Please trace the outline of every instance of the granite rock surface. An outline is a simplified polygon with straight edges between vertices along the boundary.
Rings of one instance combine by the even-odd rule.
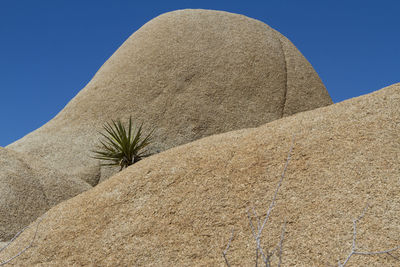
[[[294,134],[295,138],[290,162],[273,210],[261,238],[261,244],[264,249],[272,249],[279,241],[283,222],[287,222],[282,257],[284,266],[319,266],[336,265],[339,259],[344,260],[351,251],[354,219],[361,214],[368,201],[369,205],[364,217],[358,224],[357,245],[362,251],[379,251],[398,246],[400,241],[400,123],[400,84],[396,84],[370,94],[318,109],[300,113],[271,122],[255,128],[244,129],[211,136],[171,149],[140,161],[90,190],[60,204],[49,210],[39,225],[35,245],[13,261],[11,265],[22,266],[68,266],[72,265],[123,266],[224,266],[222,254],[234,228],[234,235],[227,256],[232,266],[254,266],[255,244],[245,210],[253,208],[262,216],[267,210],[285,164]],[[387,255],[354,256],[346,266],[395,266],[399,262]],[[32,239],[37,223],[33,223],[30,228],[7,250],[0,255],[3,260],[14,255]],[[392,254],[400,257],[398,250]]]
[[[243,128],[255,127],[295,113],[332,104],[331,99],[319,77],[310,64],[289,40],[262,22],[241,15],[211,10],[179,10],[161,15],[150,21],[129,37],[100,69],[89,83],[66,106],[57,116],[40,128],[12,144],[7,148],[42,158],[52,169],[81,177],[92,185],[109,177],[116,171],[99,167],[99,162],[91,158],[90,151],[98,145],[99,131],[104,123],[114,119],[127,119],[130,115],[138,123],[144,122],[145,131],[155,128],[154,141],[151,151],[158,152],[211,135]]]
[[[91,188],[90,185],[78,178],[61,173],[46,167],[45,163],[32,157],[4,148],[0,148],[0,242],[9,240],[19,231],[25,226],[29,224],[53,206],[65,200],[75,196]]]

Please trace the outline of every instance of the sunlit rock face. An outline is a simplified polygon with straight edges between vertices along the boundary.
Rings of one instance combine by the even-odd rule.
[[[75,196],[91,188],[91,186],[79,179],[47,168],[45,164],[39,160],[23,154],[0,147],[0,242],[10,239],[20,230],[45,212],[51,207],[62,201]]]
[[[88,84],[56,117],[40,128],[7,147],[20,152],[29,153],[44,159],[50,168],[78,176],[93,185],[114,173],[99,167],[99,162],[90,157],[90,152],[98,143],[98,132],[103,124],[112,119],[133,117],[136,122],[144,122],[145,129],[155,128],[154,141],[151,151],[161,151],[211,135],[237,129],[253,127],[299,112],[331,104],[331,99],[320,79],[310,64],[289,40],[262,22],[241,15],[211,10],[180,10],[161,15],[147,23],[125,41],[122,45],[100,69]]]
[[[314,110],[300,113],[268,123],[256,128],[239,130],[208,137],[174,148],[143,160],[112,177],[92,189],[58,205],[49,211],[40,224],[35,245],[14,261],[15,266],[47,265],[62,266],[79,265],[118,266],[224,266],[222,254],[234,228],[234,234],[227,256],[231,266],[253,266],[255,258],[255,244],[245,210],[253,207],[259,215],[265,215],[292,147],[291,158],[273,210],[261,237],[262,248],[271,251],[279,242],[283,224],[286,220],[282,260],[282,266],[318,266],[335,265],[340,258],[342,262],[351,251],[353,232],[353,220],[361,214],[367,201],[370,205],[364,217],[358,224],[357,245],[365,251],[380,251],[398,246],[400,213],[399,154],[400,112],[400,83],[371,94]],[[386,255],[368,256],[357,255],[348,262],[355,266],[397,266],[397,259]],[[36,224],[15,242],[15,246],[2,254],[3,258],[14,255],[31,241]],[[272,262],[274,266],[279,260],[274,255]]]

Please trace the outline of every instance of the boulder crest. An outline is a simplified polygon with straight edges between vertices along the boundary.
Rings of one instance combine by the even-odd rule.
[[[86,87],[79,92],[56,117],[40,128],[12,144],[7,148],[44,158],[51,168],[83,177],[91,184],[101,172],[101,181],[111,175],[104,169],[99,170],[97,161],[90,158],[90,151],[98,142],[98,132],[103,124],[111,119],[133,117],[135,121],[144,122],[147,128],[156,128],[152,150],[161,151],[211,135],[238,129],[253,127],[299,112],[332,104],[331,99],[320,79],[312,67],[291,42],[279,33],[262,22],[240,15],[221,11],[205,10],[179,10],[161,15],[148,22],[130,37],[122,45],[100,69]]]

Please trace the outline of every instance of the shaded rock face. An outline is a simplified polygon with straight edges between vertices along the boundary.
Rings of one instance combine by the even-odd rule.
[[[47,168],[37,160],[4,148],[0,148],[0,241],[9,240],[20,230],[41,215],[51,207],[62,201],[75,196],[91,188],[88,184],[79,179],[70,177]]]
[[[180,10],[161,15],[147,23],[131,36],[100,69],[86,87],[53,119],[45,125],[9,146],[7,148],[41,157],[54,169],[82,177],[91,184],[108,177],[111,172],[99,168],[97,161],[90,158],[90,151],[98,142],[98,132],[104,123],[112,119],[133,117],[136,122],[144,122],[145,129],[156,128],[152,151],[162,151],[206,136],[242,128],[255,127],[267,122],[299,112],[331,104],[331,99],[322,83],[312,67],[290,41],[273,29],[261,22],[244,16],[220,11],[202,10]]]
[[[352,238],[352,220],[360,215],[367,201],[371,204],[359,226],[357,245],[365,250],[376,251],[397,246],[400,239],[400,185],[399,180],[400,122],[400,83],[377,92],[323,108],[298,114],[268,123],[258,128],[239,130],[209,137],[169,150],[139,162],[92,189],[51,209],[40,224],[35,245],[11,263],[18,266],[55,265],[140,266],[144,265],[187,266],[224,266],[222,253],[234,228],[235,233],[227,256],[232,266],[249,266],[254,264],[255,245],[246,215],[246,209],[253,206],[259,214],[265,214],[271,200],[291,146],[292,134],[296,135],[292,157],[275,206],[261,239],[263,249],[271,248],[278,243],[283,222],[287,221],[282,266],[324,266],[337,263],[338,258],[343,260],[351,252]],[[395,258],[382,256],[356,256],[348,263],[360,266],[396,266]],[[32,229],[24,233],[11,248],[0,255],[4,259],[13,255],[31,241],[36,223],[32,225]]]

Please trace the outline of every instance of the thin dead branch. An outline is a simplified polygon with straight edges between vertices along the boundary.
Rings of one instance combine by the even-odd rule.
[[[261,235],[264,228],[275,205],[278,192],[281,186],[287,170],[291,157],[295,141],[295,135],[293,135],[291,146],[279,181],[276,188],[270,205],[268,209],[265,217],[262,223],[260,218],[257,213],[253,206],[252,208],[253,216],[256,221],[256,227],[253,223],[253,220],[250,214],[249,209],[247,209],[247,218],[248,218],[251,231],[256,242],[256,252],[255,263],[256,267],[258,266],[259,259],[259,255],[261,255],[263,261],[267,267],[269,267],[271,263],[271,258],[279,248],[279,262],[278,266],[282,265],[281,264],[282,248],[286,223],[284,224],[280,240],[277,247],[271,252],[269,252],[266,256],[261,245]],[[227,265],[229,267],[229,263],[226,258],[226,254],[230,244],[231,239],[230,238],[227,248],[223,253],[224,258]]]
[[[277,195],[279,190],[281,186],[287,170],[291,157],[295,141],[295,135],[293,135],[291,146],[282,172],[281,177],[276,188],[274,193],[273,198],[267,212],[262,224],[260,226],[260,220],[256,213],[255,209],[253,207],[253,212],[256,218],[257,222],[257,231],[255,231],[253,224],[252,224],[250,216],[248,216],[249,220],[256,243],[256,266],[258,266],[258,256],[260,253],[266,266],[270,266],[270,259],[274,254],[276,250],[274,252],[270,253],[266,256],[263,252],[261,245],[261,235],[264,228],[274,207],[275,207]],[[283,241],[279,243],[283,245]],[[256,232],[256,236],[254,233]]]
[[[278,245],[279,251],[278,257],[279,257],[278,267],[280,267],[282,262],[282,258],[283,246],[284,237],[286,229],[286,221],[285,221],[283,226],[282,228],[281,237],[280,241]]]
[[[37,223],[35,232],[33,237],[30,243],[24,248],[15,255],[6,260],[2,262],[0,262],[0,266],[3,266],[22,254],[31,247],[37,235],[39,225],[43,219],[43,216],[41,216],[38,221]],[[15,239],[19,236],[27,229],[32,225],[29,225],[24,228],[13,237],[4,247],[0,249],[0,253],[4,250],[11,244],[15,241]]]
[[[229,261],[228,260],[226,256],[228,251],[230,247],[231,242],[234,236],[234,229],[232,229],[232,231],[231,236],[229,240],[226,248],[223,252],[222,254],[223,254],[224,259],[227,266],[230,267]]]
[[[288,155],[281,177],[274,192],[272,200],[265,217],[262,223],[254,207],[252,209],[252,216],[248,207],[247,212],[247,216],[252,234],[256,242],[256,249],[255,266],[258,267],[259,258],[260,254],[266,267],[271,267],[271,258],[279,249],[278,256],[278,267],[280,267],[282,263],[283,244],[286,228],[286,220],[283,226],[280,240],[275,249],[265,255],[265,254],[261,245],[261,235],[264,228],[275,205],[278,192],[281,186],[287,170],[291,157],[292,151],[294,146],[295,136],[293,135],[292,143]],[[353,220],[353,231],[352,250],[343,263],[338,260],[338,267],[344,267],[353,255],[372,255],[387,254],[397,260],[400,261],[398,257],[394,256],[391,252],[398,250],[400,246],[395,247],[391,249],[381,251],[369,252],[358,251],[356,242],[357,236],[357,224],[365,215],[366,211],[368,208],[368,203],[359,217]],[[226,257],[226,255],[233,237],[233,230],[232,235],[225,250],[222,252],[226,265],[230,267],[229,263]],[[256,223],[252,223],[254,219]]]
[[[352,249],[350,253],[342,264],[339,259],[338,264],[339,267],[343,267],[349,262],[350,258],[354,255],[372,255],[387,254],[398,260],[400,260],[398,258],[390,254],[392,252],[400,248],[400,246],[398,246],[394,248],[382,251],[370,252],[362,252],[357,250],[357,245],[356,241],[357,235],[357,224],[365,215],[366,211],[368,208],[368,203],[367,203],[361,215],[357,218],[353,220],[353,232]]]

